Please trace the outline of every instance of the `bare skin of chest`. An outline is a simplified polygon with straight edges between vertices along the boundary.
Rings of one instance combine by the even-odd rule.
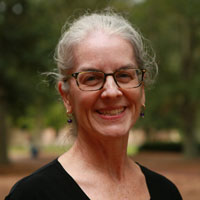
[[[98,180],[94,177],[92,181],[91,182],[91,179],[89,184],[85,183],[85,184],[80,182],[78,183],[80,186],[90,199],[95,200],[103,200],[101,199],[108,200],[117,200],[115,199],[122,200],[149,200],[150,196],[147,188],[145,180],[141,177],[141,179],[136,182],[137,181],[117,182],[111,182],[107,180]]]
[[[79,163],[80,165],[74,164],[67,159],[62,160],[61,156],[60,162],[64,168],[73,178],[88,197],[93,200],[123,200],[149,200],[150,196],[144,175],[138,165],[132,161],[128,168],[124,172],[124,173],[117,177],[110,171],[109,173],[105,173],[105,170],[100,170],[95,167],[90,168],[89,166],[84,166]]]

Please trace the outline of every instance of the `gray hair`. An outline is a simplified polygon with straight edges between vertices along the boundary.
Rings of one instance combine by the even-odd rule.
[[[144,39],[141,35],[125,18],[118,14],[109,11],[102,13],[98,13],[86,14],[82,16],[69,25],[68,29],[63,28],[63,33],[58,43],[55,54],[55,59],[57,63],[58,71],[58,79],[65,82],[63,85],[63,90],[68,90],[67,76],[69,69],[73,68],[74,64],[73,50],[74,46],[81,42],[90,33],[98,30],[103,31],[110,35],[117,35],[123,38],[131,43],[133,47],[136,58],[137,63],[139,68],[146,69],[147,71],[145,78],[145,84],[150,85],[154,80],[157,74],[158,68],[157,70],[157,65],[155,61],[155,55],[149,52],[153,52],[151,48],[147,48],[144,44]]]

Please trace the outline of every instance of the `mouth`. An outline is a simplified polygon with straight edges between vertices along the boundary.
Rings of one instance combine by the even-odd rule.
[[[122,108],[112,109],[105,109],[97,110],[97,114],[98,113],[102,115],[109,116],[113,116],[118,115],[124,112],[126,108],[127,107],[120,107]]]

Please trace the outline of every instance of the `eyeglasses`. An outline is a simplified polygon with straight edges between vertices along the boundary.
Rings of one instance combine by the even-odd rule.
[[[81,89],[79,90],[88,91],[96,91],[102,89],[106,81],[106,77],[108,76],[112,76],[113,77],[116,84],[119,88],[127,89],[131,88],[135,88],[139,87],[142,83],[144,78],[144,74],[146,71],[145,69],[127,68],[123,68],[118,70],[113,73],[105,73],[101,71],[93,70],[78,72],[72,74],[70,75],[76,79],[77,86]]]

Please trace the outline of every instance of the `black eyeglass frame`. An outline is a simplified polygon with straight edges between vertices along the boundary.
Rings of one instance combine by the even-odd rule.
[[[106,81],[106,77],[108,76],[112,76],[116,84],[119,88],[123,88],[121,87],[120,87],[115,77],[115,74],[121,70],[123,69],[119,69],[112,73],[106,73],[102,71],[94,71],[90,70],[86,71],[76,72],[71,74],[72,77],[75,78],[77,85],[78,86],[80,90],[85,91],[97,91],[102,89],[103,88]],[[85,90],[81,89],[78,81],[78,75],[81,73],[86,73],[89,72],[100,72],[104,74],[104,79],[102,85],[99,89],[87,90]],[[130,69],[140,70],[142,74],[142,77],[140,82],[139,85],[138,85],[135,87],[125,88],[128,89],[140,87],[144,80],[144,75],[147,70],[146,69],[134,68],[127,68]]]

